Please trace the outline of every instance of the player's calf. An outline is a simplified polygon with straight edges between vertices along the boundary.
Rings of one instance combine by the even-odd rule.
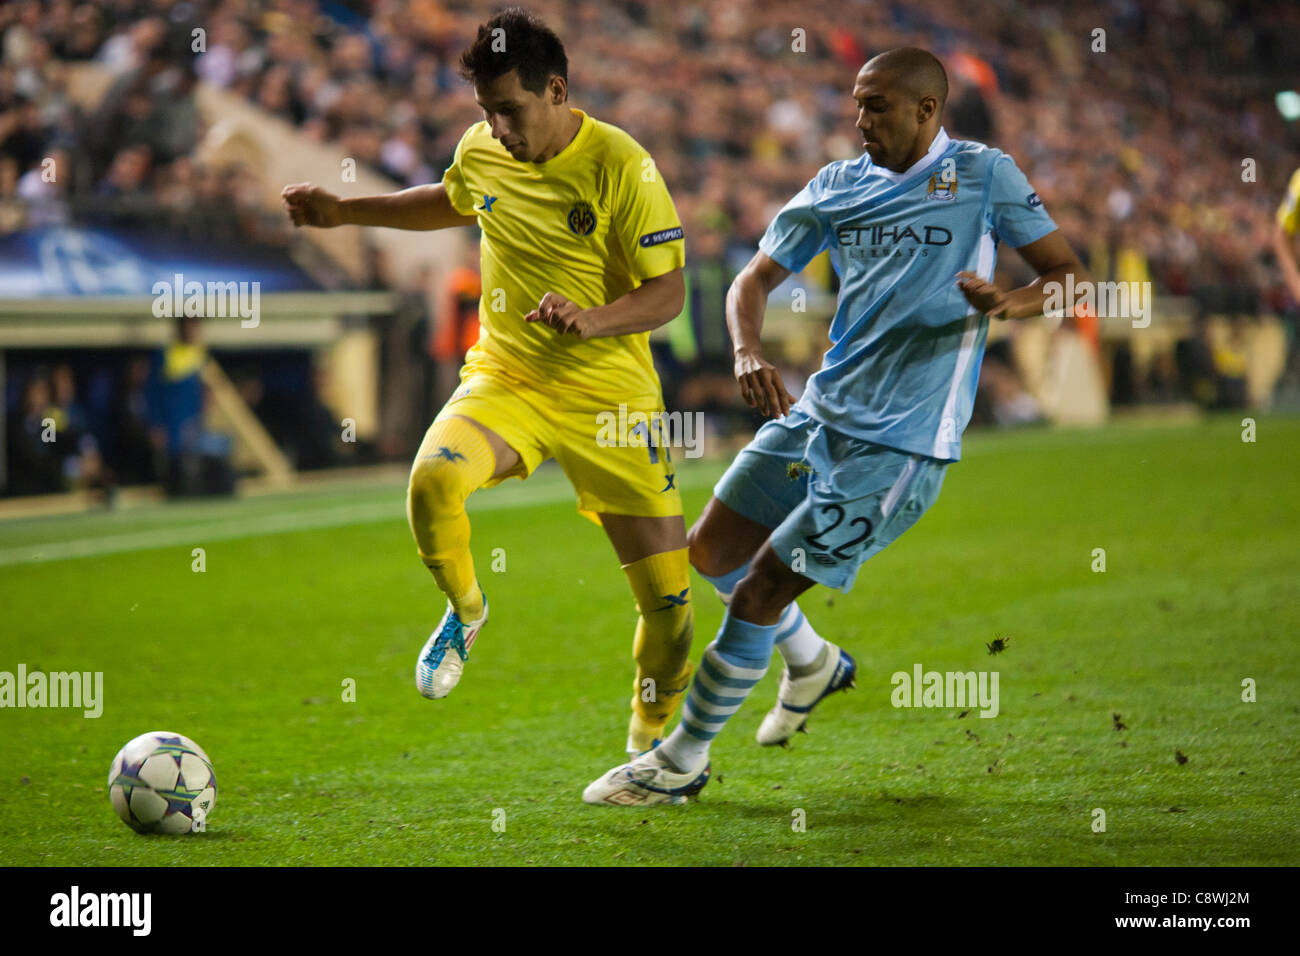
[[[770,542],[766,542],[760,549],[745,576],[737,586],[729,605],[731,613],[742,620],[765,626],[777,626],[788,607],[815,582],[790,569],[776,556]]]
[[[407,499],[408,520],[422,560],[449,601],[463,620],[477,619],[481,612],[482,595],[478,585],[469,548],[470,524],[464,508],[467,497],[493,474],[495,456],[488,440],[476,425],[465,419],[452,417],[436,421],[427,432],[411,471]]]
[[[626,747],[630,758],[651,748],[664,736],[664,728],[681,702],[690,680],[691,666],[688,659],[693,635],[693,606],[686,549],[680,548],[648,556],[623,566],[640,611],[632,649],[637,668],[631,703],[633,713]]]

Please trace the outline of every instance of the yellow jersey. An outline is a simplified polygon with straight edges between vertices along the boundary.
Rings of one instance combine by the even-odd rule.
[[[1286,195],[1279,207],[1276,214],[1276,220],[1287,235],[1295,235],[1300,228],[1300,169],[1296,169],[1290,180]]]
[[[479,371],[498,372],[535,385],[577,389],[630,401],[657,398],[662,391],[651,357],[648,332],[584,340],[523,319],[547,292],[558,293],[584,309],[609,304],[649,279],[684,265],[684,234],[672,200],[649,154],[627,132],[572,109],[582,122],[573,140],[558,155],[543,163],[519,162],[491,135],[488,122],[477,123],[464,134],[442,179],[451,204],[460,214],[477,216],[481,234],[480,341],[467,353],[462,378]]]

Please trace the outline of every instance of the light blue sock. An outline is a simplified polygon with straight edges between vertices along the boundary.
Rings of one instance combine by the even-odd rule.
[[[707,575],[701,575],[712,584],[724,604],[729,603],[732,595],[739,582],[748,572],[751,562],[745,562],[742,566],[726,574],[716,577],[711,577]]]
[[[777,624],[776,646],[794,676],[802,676],[802,672],[811,669],[818,660],[825,643],[812,627],[796,603],[792,601],[784,610]],[[750,561],[740,567],[719,577],[702,576],[711,583],[724,603],[728,605],[738,583],[748,573]]]
[[[711,741],[738,710],[751,690],[765,673],[771,657],[779,625],[766,626],[754,624],[734,618],[728,609],[716,639],[705,651],[683,707],[681,721],[659,749],[660,756],[671,766],[682,772],[703,768]]]

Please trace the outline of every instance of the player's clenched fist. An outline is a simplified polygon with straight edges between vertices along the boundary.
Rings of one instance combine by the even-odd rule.
[[[339,198],[318,186],[310,183],[299,183],[286,186],[282,191],[281,196],[285,209],[295,226],[312,226],[324,228],[331,228],[342,224],[342,218]]]
[[[543,297],[536,308],[524,316],[526,322],[540,322],[563,334],[573,334],[585,339],[587,333],[586,324],[583,320],[584,310],[563,296],[549,291]]]
[[[744,401],[770,417],[780,417],[786,414],[796,399],[787,392],[778,370],[759,355],[752,352],[741,352],[736,356],[735,373]]]
[[[1005,318],[1008,305],[1006,293],[981,278],[971,271],[962,271],[957,274],[959,288],[970,305],[991,318]]]

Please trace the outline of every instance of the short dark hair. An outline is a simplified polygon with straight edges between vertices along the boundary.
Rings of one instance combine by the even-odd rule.
[[[871,59],[866,66],[889,74],[916,100],[932,94],[938,101],[938,111],[942,111],[948,95],[949,87],[947,74],[941,62],[930,52],[919,48],[904,47],[889,50]]]
[[[560,38],[537,16],[519,7],[511,7],[497,14],[479,27],[476,38],[460,57],[460,76],[476,85],[493,80],[513,70],[517,70],[522,88],[536,94],[541,94],[552,76],[558,75],[567,82],[567,57]]]

